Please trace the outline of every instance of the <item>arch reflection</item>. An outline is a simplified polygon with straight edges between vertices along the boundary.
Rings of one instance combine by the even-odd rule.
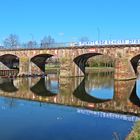
[[[0,89],[5,92],[15,92],[19,90],[15,87],[13,81],[14,83],[13,79],[8,79],[10,78],[6,79],[7,78],[3,79],[1,77],[0,82]]]
[[[139,108],[140,106],[140,99],[137,94],[138,90],[137,92],[137,82],[135,82],[135,84],[129,99],[130,99],[130,100],[133,104],[138,106]]]
[[[113,78],[114,76],[114,72],[112,71],[95,71],[93,72],[88,74],[87,78],[86,76],[85,85],[85,89],[87,93],[88,94],[94,97],[101,99],[113,99],[114,97],[114,82]]]
[[[30,88],[31,91],[37,95],[42,96],[54,96],[58,94],[59,92],[58,93],[59,89],[55,89],[55,91],[50,89],[49,86],[51,85],[50,81],[51,81],[49,77],[49,83],[50,83],[48,86],[48,77],[43,77],[45,78],[41,78],[34,86]],[[48,90],[49,89],[51,90]]]
[[[89,102],[92,103],[99,103],[106,102],[112,99],[103,99],[97,98],[93,96],[92,96],[86,92],[85,87],[85,77],[83,80],[74,92],[73,95],[83,101]]]

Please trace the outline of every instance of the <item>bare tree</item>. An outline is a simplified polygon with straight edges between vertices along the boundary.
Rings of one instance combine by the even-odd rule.
[[[28,41],[27,44],[27,48],[37,48],[37,42],[35,41]]]
[[[10,49],[14,48],[18,48],[19,44],[20,44],[19,41],[19,37],[15,34],[11,34],[3,41],[4,47],[8,48],[12,48]]]
[[[41,47],[44,48],[51,46],[51,44],[55,43],[55,39],[53,38],[49,35],[50,36],[45,36],[41,41]]]

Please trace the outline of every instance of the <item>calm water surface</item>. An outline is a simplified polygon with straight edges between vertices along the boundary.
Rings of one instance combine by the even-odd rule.
[[[128,134],[131,130],[135,121],[139,119],[140,113],[140,80],[122,81],[114,81],[113,77],[113,73],[105,72],[97,72],[88,74],[84,79],[83,77],[77,78],[68,78],[59,79],[57,74],[51,74],[46,77],[40,78],[28,78],[6,79],[0,79],[0,139],[3,140],[48,140],[46,139],[53,140],[100,140],[104,139],[109,140],[121,140],[125,139]]]

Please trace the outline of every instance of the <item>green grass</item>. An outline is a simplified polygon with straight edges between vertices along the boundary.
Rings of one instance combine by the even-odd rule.
[[[140,121],[136,122],[136,123],[132,131],[129,135],[127,139],[128,140],[140,140]]]

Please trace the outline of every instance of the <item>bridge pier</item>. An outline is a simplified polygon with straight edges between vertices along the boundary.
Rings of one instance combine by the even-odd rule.
[[[31,58],[25,57],[20,57],[19,60],[19,74],[17,75],[24,75],[22,74],[26,75],[31,73],[30,59]]]
[[[117,58],[115,62],[115,70],[114,79],[117,80],[127,80],[136,79],[136,75],[132,66],[129,59],[127,58],[123,58],[125,57],[121,58]]]
[[[42,74],[42,73],[39,67],[38,67],[32,62],[31,62],[29,57],[20,57],[19,62],[19,74],[17,75],[27,75],[38,74]]]
[[[31,71],[30,74],[34,74],[41,75],[45,73],[42,71],[41,70],[37,65],[32,62],[30,62],[30,65],[31,69],[30,67]]]
[[[75,77],[84,76],[84,74],[80,69],[74,62],[72,58],[68,58],[64,57],[66,58],[61,58],[60,61],[60,77]]]

